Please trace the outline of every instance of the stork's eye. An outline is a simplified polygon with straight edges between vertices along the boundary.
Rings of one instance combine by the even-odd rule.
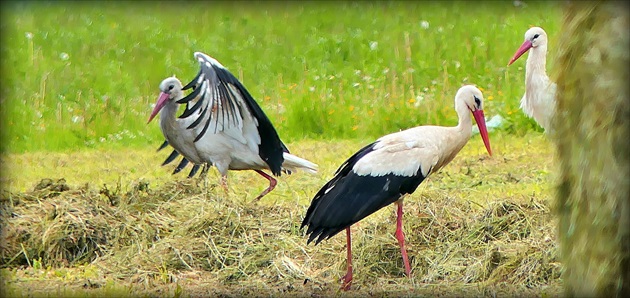
[[[535,34],[533,38],[533,39],[537,39],[540,35],[539,34]]]
[[[473,96],[475,101],[476,107],[480,107],[481,103],[480,99],[478,97],[474,96]]]
[[[174,87],[174,85],[169,85],[168,90],[171,91]]]

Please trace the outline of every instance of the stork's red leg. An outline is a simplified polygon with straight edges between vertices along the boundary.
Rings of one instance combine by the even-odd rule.
[[[227,175],[222,175],[221,178],[221,185],[223,188],[226,194],[228,193],[228,188]]]
[[[407,253],[404,244],[404,235],[402,229],[403,204],[402,199],[396,202],[398,208],[397,211],[397,226],[396,230],[395,235],[399,243],[401,252],[403,259],[405,270],[407,276],[411,276],[410,273],[410,265],[408,259]]]
[[[268,179],[269,183],[270,183],[269,187],[254,199],[256,201],[260,200],[261,198],[270,192],[274,189],[277,183],[277,180],[264,172],[260,170],[254,170],[258,173],[267,179]]]
[[[198,181],[204,180],[204,184],[207,186],[208,181],[207,174],[209,170],[210,166],[208,163],[203,163],[202,168],[202,170],[199,176],[198,177]],[[189,177],[192,177],[191,174],[193,175],[192,170],[190,175],[189,173]]]
[[[352,262],[351,241],[351,236],[350,227],[348,227],[347,229],[346,227],[347,243],[347,271],[346,275],[342,277],[343,283],[342,289],[345,291],[349,290],[351,286],[352,282],[353,274]]]
[[[202,171],[200,175],[203,176],[207,176],[207,174],[211,165],[207,163],[203,163],[203,166]]]

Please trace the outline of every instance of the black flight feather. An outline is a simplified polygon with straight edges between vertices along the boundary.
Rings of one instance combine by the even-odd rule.
[[[166,159],[162,164],[162,166],[163,166],[170,163],[171,162],[179,156],[179,153],[175,150],[172,151],[172,152]]]

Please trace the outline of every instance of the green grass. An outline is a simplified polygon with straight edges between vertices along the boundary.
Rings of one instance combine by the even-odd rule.
[[[2,6],[2,97],[0,101],[2,149],[7,152],[78,150],[85,148],[140,148],[157,146],[163,138],[156,123],[145,124],[158,92],[158,84],[163,78],[175,74],[185,82],[197,73],[197,65],[192,56],[193,51],[202,51],[216,58],[240,79],[260,104],[286,142],[305,139],[375,138],[384,134],[421,124],[454,125],[457,116],[452,108],[454,94],[462,84],[473,83],[484,89],[486,116],[500,114],[508,120],[505,131],[521,135],[539,128],[517,108],[524,88],[523,61],[507,68],[506,63],[522,41],[525,30],[533,25],[543,26],[549,34],[552,52],[560,21],[559,3],[527,2],[527,7],[515,7],[511,1],[491,2],[326,2],[322,3],[190,2],[169,1],[132,3],[70,2],[11,2]]]

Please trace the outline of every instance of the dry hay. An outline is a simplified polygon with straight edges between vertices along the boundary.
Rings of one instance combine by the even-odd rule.
[[[546,284],[560,277],[560,265],[558,259],[554,233],[553,217],[546,205],[532,201],[526,204],[503,200],[484,208],[472,202],[462,202],[456,199],[447,197],[441,202],[423,195],[419,198],[406,201],[405,232],[413,276],[423,283],[433,284],[442,283],[480,283],[496,284],[503,282],[532,288]],[[396,274],[403,277],[404,270],[398,246],[392,241],[396,217],[392,215],[376,223],[376,227],[365,227],[363,236],[353,238],[357,247],[354,253],[362,253],[355,261],[355,268],[366,267],[377,273],[372,276],[375,282],[380,274]]]
[[[139,182],[123,193],[119,184],[113,191],[105,186],[98,191],[84,187],[70,190],[61,179],[27,193],[3,193],[2,198],[2,266],[12,268],[29,265],[32,259],[40,257],[43,264],[54,267],[92,262],[109,275],[150,289],[158,284],[166,284],[185,280],[194,284],[214,284],[215,290],[200,295],[240,296],[261,289],[283,294],[303,291],[316,293],[332,286],[338,288],[338,278],[345,273],[345,238],[343,232],[318,246],[306,245],[306,239],[299,227],[307,205],[302,201],[299,206],[289,202],[275,203],[263,202],[256,204],[241,198],[226,199],[220,189],[206,193],[203,187],[191,182],[174,182],[153,191],[147,183]],[[414,283],[426,286],[445,284],[494,285],[508,284],[526,288],[534,288],[558,282],[560,272],[554,235],[555,225],[548,206],[532,199],[526,204],[522,198],[499,199],[488,207],[446,196],[421,194],[407,199],[405,205],[405,230]],[[356,289],[378,287],[384,290],[405,280],[400,252],[394,236],[395,216],[388,212],[379,212],[353,227],[353,246]]]
[[[114,236],[115,232],[110,229],[110,222],[123,220],[121,216],[115,216],[115,211],[103,201],[93,197],[84,189],[70,190],[63,178],[56,181],[49,179],[44,179],[37,184],[32,192],[15,194],[4,192],[0,199],[2,206],[2,245],[0,252],[3,267],[22,265],[30,265],[32,259],[38,259],[42,262],[54,266],[72,265],[77,262],[90,261],[97,255],[105,252],[105,247]]]

